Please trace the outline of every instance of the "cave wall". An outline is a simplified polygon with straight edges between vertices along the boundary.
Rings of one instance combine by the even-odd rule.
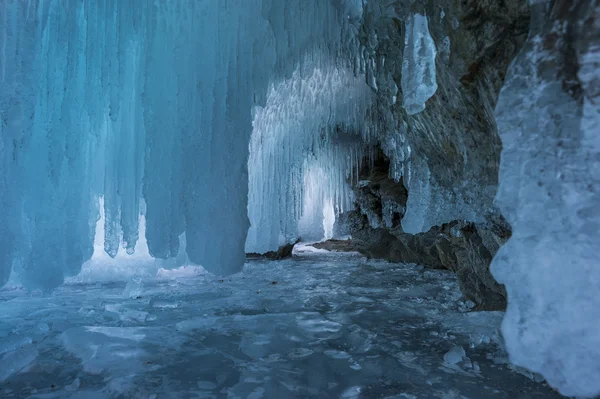
[[[472,301],[476,310],[503,310],[506,306],[506,292],[503,286],[496,282],[490,272],[490,264],[494,256],[511,235],[511,228],[502,217],[481,224],[463,220],[457,220],[434,227],[425,232],[415,234],[404,232],[401,222],[405,214],[407,201],[410,195],[404,186],[403,181],[397,182],[389,176],[390,161],[380,150],[371,162],[366,162],[361,170],[359,183],[355,185],[355,209],[342,215],[337,222],[339,235],[349,234],[353,238],[345,246],[360,252],[370,258],[383,259],[393,262],[412,263],[435,269],[445,269],[456,273],[462,291],[466,299]],[[331,244],[318,246],[327,249]]]
[[[600,3],[596,0],[532,0],[527,1],[400,2],[385,8],[381,2],[371,2],[365,21],[365,50],[373,57],[367,79],[378,94],[382,154],[372,160],[355,186],[356,209],[341,219],[353,236],[353,246],[368,256],[454,270],[464,293],[480,309],[501,309],[508,304],[502,331],[513,363],[543,375],[551,385],[566,396],[595,397],[600,393],[600,363],[598,319],[600,271],[596,255],[600,240],[600,167]],[[402,105],[402,48],[406,20],[398,16],[413,12],[428,14],[430,32],[436,44],[437,92],[427,100],[424,111],[413,114]],[[385,194],[394,183],[407,189],[390,204]]]
[[[497,187],[502,146],[496,125],[494,110],[509,67],[525,43],[529,31],[530,9],[526,0],[498,1],[446,1],[395,2],[392,6],[380,1],[369,2],[364,12],[361,41],[364,47],[367,80],[377,97],[374,122],[380,151],[366,161],[355,184],[356,210],[341,217],[340,224],[346,226],[340,230],[352,235],[355,248],[370,257],[421,264],[428,267],[449,269],[457,273],[464,294],[479,309],[493,310],[506,308],[506,291],[491,275],[489,267],[493,257],[511,235],[511,228],[494,203]],[[426,15],[429,21],[428,28],[437,50],[435,61],[437,92],[426,102],[424,111],[414,113],[404,107],[403,60],[407,55],[406,37],[410,16],[415,14]]]
[[[381,148],[391,161],[391,175],[398,180],[401,176],[410,194],[402,224],[406,232],[417,233],[428,231],[432,227],[460,219],[480,223],[496,220],[498,212],[493,203],[497,187],[501,145],[495,124],[494,108],[508,68],[525,41],[529,28],[530,11],[526,0],[488,1],[400,1],[389,5],[382,1],[369,2],[365,10],[362,38],[367,65],[367,79],[378,94],[378,129]],[[407,20],[414,14],[426,15],[429,21],[429,31],[437,47],[436,68],[438,90],[427,102],[424,111],[410,115],[403,106],[402,64],[406,46],[405,39]]]

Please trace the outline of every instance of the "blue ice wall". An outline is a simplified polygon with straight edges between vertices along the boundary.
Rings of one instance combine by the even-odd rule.
[[[92,256],[99,198],[104,197],[105,225],[105,252],[114,257],[121,245],[133,253],[139,234],[138,227],[140,212],[146,212],[146,236],[150,254],[163,259],[177,255],[180,235],[186,233],[188,258],[213,272],[223,274],[239,271],[244,263],[244,246],[249,223],[247,214],[248,186],[247,162],[254,106],[265,106],[269,85],[290,78],[294,71],[303,71],[303,64],[321,59],[335,59],[342,51],[347,33],[347,6],[356,13],[356,2],[312,0],[186,0],[170,1],[148,0],[1,0],[0,5],[0,263],[0,286],[4,284],[12,271],[29,288],[47,289],[60,285],[65,277],[79,273],[82,264]]]

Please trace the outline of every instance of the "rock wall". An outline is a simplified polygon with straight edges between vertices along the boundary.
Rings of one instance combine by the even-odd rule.
[[[355,186],[357,209],[341,218],[353,238],[353,246],[368,256],[453,270],[458,275],[463,293],[481,309],[501,309],[508,305],[502,331],[513,363],[539,373],[565,396],[596,397],[600,392],[600,337],[598,321],[600,271],[597,258],[600,230],[600,2],[596,0],[529,0],[400,1],[390,4],[375,0],[366,8],[362,39],[367,57],[367,80],[378,96],[378,141],[385,155],[376,157]],[[414,45],[408,46],[404,38],[421,36],[421,68],[404,64],[414,62]],[[415,80],[424,84],[423,92],[415,94],[410,82]],[[422,19],[414,16],[427,15],[427,29],[415,28]],[[429,68],[432,52],[435,58],[435,77]],[[430,50],[428,35],[435,41],[435,51]]]
[[[464,295],[476,304],[478,309],[505,309],[507,292],[491,275],[489,266],[494,256],[511,235],[511,228],[494,204],[502,146],[497,130],[494,111],[509,66],[525,43],[529,31],[530,9],[526,0],[488,1],[440,1],[400,1],[389,5],[381,1],[370,1],[365,8],[361,36],[366,64],[367,81],[377,95],[375,127],[381,152],[366,163],[355,186],[356,210],[341,217],[344,232],[352,235],[355,248],[368,256],[452,270],[458,275]],[[424,103],[424,109],[415,111],[413,97],[406,75],[417,76],[407,65],[414,57],[412,44],[415,34],[415,15],[427,16],[427,32],[435,44],[435,91]],[[425,36],[420,54],[430,50]],[[426,64],[428,58],[423,55],[417,63]],[[430,86],[426,76],[424,87]]]
[[[552,1],[532,1],[532,20],[530,36],[523,50],[512,66],[501,93],[496,111],[498,126],[503,146],[497,202],[513,229],[513,235],[494,260],[492,268],[495,277],[507,286],[509,304],[503,325],[503,334],[513,363],[544,375],[550,384],[566,396],[595,397],[600,394],[600,309],[598,254],[600,235],[600,4],[597,0],[556,0]]]
[[[478,310],[497,310],[506,308],[506,293],[503,286],[497,283],[492,276],[489,268],[493,257],[510,236],[510,228],[502,218],[481,223],[476,223],[465,221],[454,221],[433,227],[426,232],[416,234],[406,233],[401,224],[409,194],[402,182],[395,182],[389,175],[389,160],[380,152],[375,161],[362,168],[361,181],[355,186],[356,198],[356,209],[345,214],[340,220],[338,230],[352,236],[351,248],[358,251],[371,258],[386,259],[392,262],[415,263],[434,269],[447,269],[456,273],[459,279],[460,286],[466,298],[472,301]]]

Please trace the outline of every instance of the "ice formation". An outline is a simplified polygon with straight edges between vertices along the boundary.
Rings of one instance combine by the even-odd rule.
[[[410,174],[405,180],[410,194],[406,206],[407,210],[402,220],[403,230],[408,233],[415,234],[427,231],[433,227],[459,219],[479,222],[483,219],[472,206],[464,201],[462,193],[469,188],[464,186],[457,186],[453,191],[441,186],[432,175],[426,159],[415,155],[409,160]]]
[[[322,59],[331,59],[329,75],[331,85],[351,83],[336,58],[347,42],[357,41],[348,25],[362,13],[362,1],[272,0],[195,1],[168,2],[147,0],[133,3],[118,1],[7,0],[0,4],[0,230],[0,286],[7,281],[12,269],[27,287],[46,289],[60,285],[65,277],[78,274],[82,264],[92,256],[99,197],[104,198],[104,249],[109,256],[117,256],[122,245],[131,255],[138,241],[141,203],[145,201],[146,238],[150,256],[167,259],[178,255],[181,234],[185,232],[189,259],[218,274],[230,273],[241,270],[248,226],[247,203],[248,182],[247,165],[254,106],[270,111],[266,101],[269,88],[282,82],[308,82]],[[326,106],[336,106],[329,97],[313,100],[323,107],[316,119],[327,121]],[[345,122],[338,112],[339,124]]]
[[[262,253],[274,250],[287,242],[294,241],[300,236],[306,240],[321,240],[324,236],[324,212],[330,212],[329,205],[333,206],[338,214],[348,209],[353,202],[348,180],[363,155],[362,130],[371,93],[363,77],[354,75],[351,70],[327,65],[303,74],[297,70],[290,79],[271,87],[267,96],[266,106],[255,109],[254,126],[250,145],[249,178],[250,185],[248,210],[251,224],[246,245],[247,252]]]
[[[2,137],[0,187],[3,191],[0,223],[4,239],[0,253],[0,284],[5,284],[12,270],[27,287],[45,289],[60,285],[65,277],[76,275],[93,254],[100,197],[103,201],[104,251],[114,259],[122,247],[132,256],[140,237],[140,217],[145,218],[145,244],[151,257],[166,259],[178,257],[183,234],[188,259],[215,273],[227,274],[241,270],[245,252],[267,252],[298,238],[319,239],[332,234],[332,220],[352,204],[352,193],[348,183],[355,175],[374,130],[370,121],[371,91],[367,86],[369,70],[359,40],[358,30],[365,4],[363,0],[327,1],[293,1],[260,0],[156,2],[149,0],[136,5],[110,0],[92,4],[78,0],[67,4],[54,1],[7,1],[0,10],[2,47],[0,100]],[[436,92],[435,62],[436,52],[425,15],[415,14],[408,19],[403,70],[404,105],[411,114]],[[410,147],[400,142],[396,152],[409,157]],[[398,86],[377,88],[396,98]]]
[[[413,14],[408,20],[406,24],[405,45],[404,57],[402,67],[402,75],[403,105],[408,115],[413,115],[425,110],[425,102],[434,95],[437,90],[436,71],[435,61],[437,53],[436,47],[434,41],[429,32],[427,17],[420,14]]]
[[[497,106],[498,127],[504,145],[497,200],[513,229],[512,237],[495,258],[492,268],[495,277],[506,286],[509,300],[503,331],[512,362],[541,374],[563,394],[569,396],[590,397],[600,394],[600,333],[599,324],[600,294],[600,272],[597,253],[600,240],[600,136],[598,132],[600,121],[599,95],[600,69],[600,49],[593,38],[600,30],[597,17],[591,27],[568,19],[579,14],[562,13],[557,21],[551,14],[551,2],[532,0],[532,29],[527,45],[513,66]],[[562,48],[575,38],[579,51],[568,53]],[[571,62],[576,64],[577,76],[569,76]],[[600,15],[598,5],[585,11]]]

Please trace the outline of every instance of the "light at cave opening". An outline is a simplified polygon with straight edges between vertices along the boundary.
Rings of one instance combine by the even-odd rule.
[[[350,14],[358,16],[356,2],[309,0],[153,1],[76,1],[6,1],[0,8],[0,193],[0,285],[4,285],[11,274],[29,288],[51,290],[81,271],[81,266],[93,255],[97,198],[104,197],[105,225],[104,248],[115,257],[123,240],[131,251],[138,239],[139,207],[144,199],[148,254],[158,258],[175,258],[180,250],[180,235],[186,232],[188,258],[217,274],[237,273],[243,266],[248,225],[248,147],[252,130],[252,108],[278,111],[266,105],[270,85],[282,82],[299,85],[314,75],[313,71],[329,65],[341,69],[354,66],[358,43]],[[340,77],[327,72],[321,82],[332,88]],[[315,80],[303,86],[306,93],[322,90]],[[349,96],[344,112],[355,116],[357,109],[348,105],[354,97]],[[316,97],[314,105],[326,108],[331,104]],[[279,152],[288,153],[307,147],[291,147]],[[300,199],[286,198],[282,207]],[[281,110],[294,113],[293,106]]]
[[[349,183],[363,158],[369,133],[366,122],[373,96],[371,89],[367,86],[363,75],[357,75],[350,69],[330,58],[316,57],[319,62],[305,62],[304,68],[295,70],[291,77],[272,84],[268,91],[265,105],[255,107],[248,162],[249,182],[248,212],[250,224],[246,246],[247,253],[266,253],[299,238],[305,241],[317,241],[326,236],[323,223],[327,223],[327,230],[332,232],[335,216],[328,214],[326,220],[323,212],[332,212],[325,209],[329,200],[338,213],[352,208],[353,193]]]
[[[179,238],[180,249],[176,257],[165,259],[159,259],[151,256],[146,239],[146,231],[145,202],[141,203],[141,214],[139,218],[139,238],[135,246],[135,251],[129,251],[123,239],[123,235],[120,236],[118,251],[114,257],[109,256],[105,249],[105,223],[104,198],[98,198],[99,211],[99,217],[95,225],[94,250],[90,259],[83,264],[81,272],[77,275],[66,279],[67,283],[119,281],[141,278],[153,278],[165,270],[172,270],[184,266],[189,266],[189,260],[186,254],[186,244],[185,233],[181,234]]]
[[[334,208],[334,198],[332,198],[332,194],[328,189],[331,185],[330,180],[331,178],[324,169],[314,165],[307,167],[304,177],[304,187],[302,216],[298,222],[298,231],[299,237],[305,242],[318,241],[333,238],[333,229],[336,218],[336,214]],[[351,198],[345,198],[342,200],[351,201]]]

